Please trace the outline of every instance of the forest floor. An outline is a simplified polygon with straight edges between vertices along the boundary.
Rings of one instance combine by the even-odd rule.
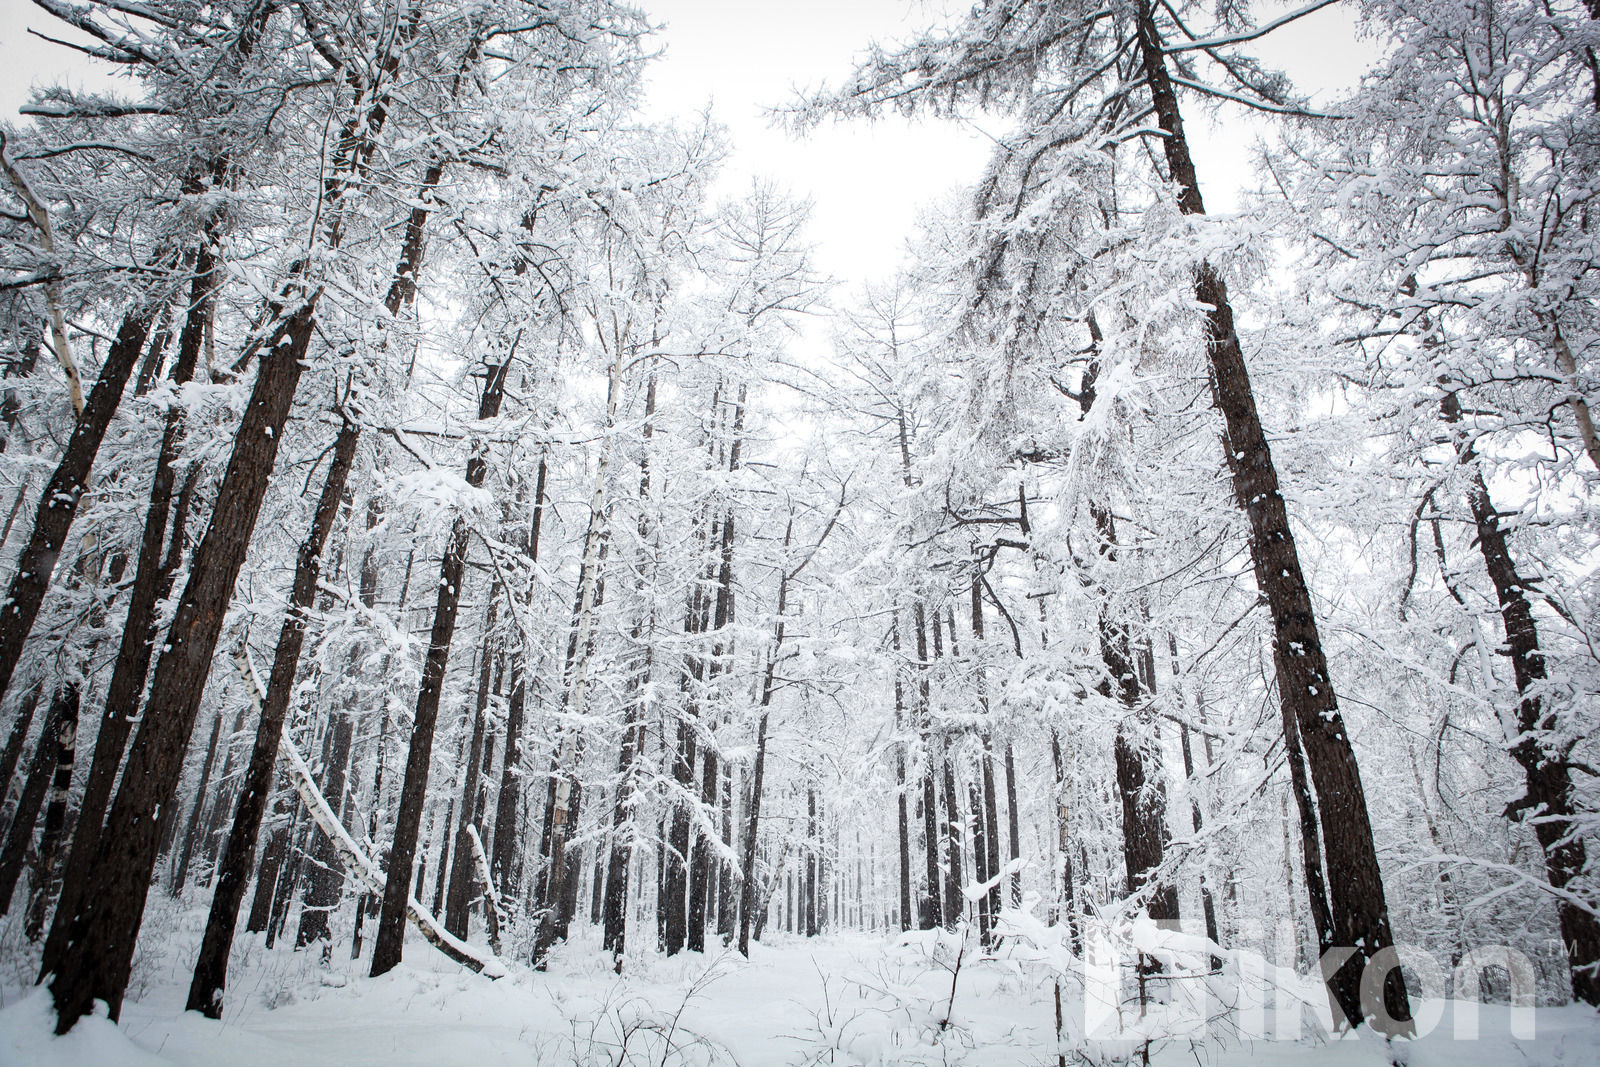
[[[48,993],[30,986],[27,952],[0,926],[0,1063],[84,1067],[226,1064],[241,1067],[311,1063],[361,1065],[614,1065],[945,1064],[1044,1066],[1056,1063],[1054,984],[1033,965],[978,956],[970,940],[952,990],[952,939],[936,946],[925,934],[902,940],[858,934],[806,939],[774,934],[746,961],[724,952],[629,959],[628,976],[619,979],[604,966],[594,928],[581,928],[544,974],[520,968],[498,982],[465,972],[417,940],[407,943],[406,963],[381,979],[369,979],[360,962],[340,958],[323,967],[311,953],[262,949],[259,938],[242,936],[237,944],[224,1018],[215,1022],[181,1010],[204,912],[162,915],[155,938],[144,939],[120,1027],[97,1015],[63,1038],[53,1038]],[[1366,1030],[1331,1042],[1312,1026],[1300,1040],[1249,1039],[1216,1020],[1200,1036],[1158,1039],[1150,1045],[1151,1064],[1214,1067],[1251,1063],[1344,1067],[1398,1063],[1418,1067],[1470,1067],[1511,1064],[1574,1067],[1595,1063],[1600,1043],[1600,1014],[1583,1007],[1538,1008],[1533,1040],[1513,1038],[1510,1008],[1483,1006],[1477,1040],[1454,1038],[1455,1003],[1442,1003],[1440,1021],[1424,1038],[1387,1045]],[[1062,985],[1070,1063],[1139,1063],[1139,1044],[1130,1040],[1084,1040],[1084,1004]]]

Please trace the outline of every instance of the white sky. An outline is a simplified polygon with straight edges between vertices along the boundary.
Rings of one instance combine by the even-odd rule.
[[[665,55],[653,66],[648,110],[653,117],[687,116],[711,102],[715,118],[728,127],[734,150],[718,192],[735,196],[757,175],[814,202],[812,233],[818,268],[848,284],[883,277],[896,266],[922,206],[980,175],[990,142],[980,130],[968,124],[892,119],[825,126],[797,142],[768,124],[764,109],[793,101],[798,89],[840,82],[869,41],[903,39],[940,18],[961,0],[636,0],[656,23],[665,23]],[[26,0],[0,0],[0,112],[13,115],[33,83],[61,80],[92,86],[100,78],[84,58],[25,33],[27,26],[65,37],[61,26]],[[1327,8],[1279,31],[1257,48],[1265,59],[1286,69],[1305,89],[1325,91],[1354,83],[1368,51],[1352,40],[1352,16],[1344,7]],[[1249,178],[1245,166],[1256,129],[1224,111],[1220,128],[1191,103],[1187,112],[1204,193],[1211,210],[1228,210],[1239,183]]]
[[[711,101],[715,118],[729,128],[734,151],[718,191],[734,196],[756,176],[766,177],[815,202],[812,229],[820,269],[848,283],[879,278],[895,269],[922,206],[979,176],[992,143],[978,125],[897,118],[827,125],[797,141],[770,125],[763,110],[793,101],[797,89],[839,84],[869,42],[902,40],[942,18],[956,0],[815,0],[806,3],[732,2],[726,0],[638,0],[654,21],[665,24],[665,53],[651,75],[650,111],[661,116],[689,114]],[[1336,5],[1276,31],[1256,49],[1265,60],[1288,71],[1304,91],[1325,94],[1353,85],[1365,66],[1368,49],[1353,39],[1353,13]],[[1185,109],[1208,209],[1230,210],[1240,184],[1249,180],[1249,151],[1261,124],[1240,121],[1236,106],[1219,113],[1220,126],[1190,102]],[[1278,7],[1264,4],[1261,22],[1277,13]]]

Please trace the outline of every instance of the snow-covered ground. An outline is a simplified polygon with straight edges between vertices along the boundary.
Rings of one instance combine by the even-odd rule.
[[[48,993],[27,985],[20,956],[5,974],[0,1017],[0,1063],[75,1066],[225,1065],[247,1067],[308,1063],[398,1065],[599,1064],[901,1064],[1048,1065],[1056,1062],[1054,982],[1034,964],[980,957],[969,939],[958,973],[952,974],[954,940],[838,935],[811,940],[774,935],[746,961],[728,952],[633,959],[622,979],[603,967],[594,930],[582,929],[542,975],[520,968],[498,982],[464,972],[417,940],[407,945],[407,964],[379,979],[365,978],[364,965],[345,959],[324,967],[307,953],[263,950],[256,939],[241,937],[223,1020],[216,1022],[182,1011],[195,935],[188,915],[136,965],[135,986],[117,1027],[101,1017],[85,1020],[66,1038],[53,1038]],[[1475,1041],[1453,1037],[1456,1004],[1444,1004],[1441,1021],[1422,1039],[1386,1045],[1367,1031],[1332,1043],[1309,1027],[1301,1040],[1248,1039],[1220,1020],[1199,1036],[1158,1040],[1150,1048],[1151,1063],[1215,1065],[1273,1063],[1341,1067],[1403,1063],[1419,1067],[1471,1067],[1509,1064],[1582,1066],[1600,1061],[1600,1015],[1584,1007],[1538,1008],[1533,1040],[1514,1038],[1510,1008],[1484,1005]],[[1081,985],[1062,983],[1069,1063],[1141,1062],[1136,1042],[1085,1040]]]

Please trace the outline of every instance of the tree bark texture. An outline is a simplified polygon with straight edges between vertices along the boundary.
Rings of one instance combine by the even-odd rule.
[[[69,438],[58,465],[39,499],[32,534],[21,554],[4,600],[0,602],[0,699],[6,694],[75,518],[93,464],[145,342],[159,304],[153,302],[125,315],[95,384]]]
[[[371,968],[372,977],[381,976],[400,962],[406,917],[423,808],[425,803],[435,727],[456,620],[465,566],[469,531],[464,517],[458,516],[452,526],[441,567],[433,624],[416,705],[399,810],[396,819],[385,888]],[[510,359],[490,369],[480,401],[479,420],[498,416],[510,364]],[[481,486],[488,468],[482,453],[475,453],[467,463],[466,480],[471,487]]]
[[[1203,262],[1196,271],[1195,298],[1204,307],[1214,400],[1224,420],[1227,457],[1237,500],[1249,519],[1251,553],[1258,584],[1272,614],[1280,699],[1298,725],[1318,806],[1329,875],[1329,896],[1337,944],[1357,948],[1357,954],[1329,980],[1337,1001],[1354,1026],[1363,1020],[1359,982],[1366,960],[1394,943],[1363,785],[1330,678],[1318,628],[1268,443],[1259,417],[1224,281],[1211,265]],[[1205,211],[1150,1],[1138,4],[1138,44],[1172,180],[1180,188],[1179,207],[1184,214],[1203,215]],[[1400,971],[1393,970],[1383,995],[1388,1015],[1404,1027],[1411,1015]]]
[[[212,521],[195,553],[189,577],[152,680],[151,691],[117,796],[111,807],[99,853],[85,879],[75,915],[58,912],[57,923],[69,923],[67,940],[51,986],[58,1018],[57,1033],[65,1033],[100,999],[107,1001],[112,1019],[119,1017],[158,844],[159,813],[171,805],[194,720],[233,589],[255,527],[314,328],[315,296],[301,297],[260,366],[214,506]]]
[[[1516,716],[1518,735],[1509,739],[1509,751],[1524,774],[1524,796],[1507,808],[1507,814],[1531,823],[1544,854],[1547,878],[1554,889],[1563,890],[1587,865],[1586,845],[1575,820],[1575,807],[1566,753],[1551,744],[1557,718],[1540,691],[1547,677],[1537,627],[1526,591],[1530,583],[1517,573],[1499,511],[1495,509],[1473,445],[1464,434],[1457,434],[1458,460],[1469,467],[1467,498],[1485,567],[1496,593],[1519,699]],[[1600,1005],[1600,922],[1590,911],[1563,897],[1556,904],[1569,964],[1572,996],[1590,1005]],[[1440,404],[1444,421],[1453,426],[1461,423],[1462,413],[1458,396],[1448,391]]]

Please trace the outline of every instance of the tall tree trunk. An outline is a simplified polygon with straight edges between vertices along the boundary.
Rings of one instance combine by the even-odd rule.
[[[831,530],[839,515],[837,510],[809,555],[792,570],[788,568],[788,553],[792,543],[793,513],[788,517],[782,545],[783,559],[776,602],[774,630],[762,677],[757,738],[741,859],[742,878],[738,908],[739,912],[738,951],[748,958],[753,922],[756,940],[765,919],[766,901],[756,900],[756,859],[760,817],[763,798],[771,700],[776,692],[777,666],[782,656],[786,632],[786,617],[789,585],[809,563]],[[902,849],[902,893],[904,914],[909,897],[906,867],[909,853],[902,754],[900,777],[899,825]],[[898,728],[902,712],[898,661],[896,667],[896,723]],[[782,859],[781,855],[772,874],[774,886],[781,873]],[[894,642],[898,652],[898,626],[896,622]]]
[[[961,845],[961,820],[954,771],[948,751],[942,761],[945,820],[944,820],[946,856],[944,903],[944,925],[952,930],[962,919],[964,897],[962,891],[963,871]]]
[[[633,816],[631,804],[635,791],[635,768],[644,739],[642,684],[634,689],[639,695],[629,701],[625,710],[618,762],[618,784],[614,794],[611,824],[611,845],[607,860],[604,898],[602,904],[603,943],[616,973],[620,974],[626,949],[626,914],[629,890],[629,874],[633,853],[633,844],[629,824]],[[648,647],[640,673],[646,681],[649,676],[652,659]]]
[[[213,718],[213,726],[204,757],[198,782],[179,853],[173,872],[169,891],[174,898],[181,897],[187,876],[203,811],[208,797],[212,771],[219,743],[222,714],[220,709]]]
[[[900,659],[899,614],[896,610],[891,628],[894,661],[892,665],[897,740],[895,746],[896,798],[897,813],[899,898],[899,923],[902,931],[909,931],[912,921],[911,860],[909,801],[907,790],[907,725],[904,720],[904,689]]]
[[[498,795],[491,870],[502,899],[511,900],[516,897],[519,847],[518,818],[522,789],[520,774],[528,673],[528,658],[533,650],[525,648],[520,637],[512,656],[512,681],[507,713],[505,750],[501,785]],[[537,564],[547,472],[547,457],[541,453],[536,479],[532,516],[526,551],[530,564]]]
[[[650,634],[630,697],[626,705],[617,766],[617,784],[614,794],[604,900],[602,904],[603,942],[616,973],[620,974],[626,950],[626,915],[633,850],[632,805],[636,790],[636,764],[641,756],[644,742],[646,705],[645,696],[654,663],[654,611],[652,607],[646,628],[639,619],[632,626],[631,640],[636,647],[646,632]],[[657,388],[657,378],[653,372],[647,381],[640,463],[638,541],[641,546],[651,545],[654,537],[650,520],[651,456]],[[642,567],[635,582],[635,598],[643,602],[646,591],[646,575]]]
[[[538,904],[540,915],[532,958],[536,969],[544,969],[551,946],[565,939],[575,907],[582,866],[567,856],[567,846],[576,831],[583,791],[578,775],[583,743],[582,719],[587,710],[588,674],[595,647],[595,621],[604,598],[603,570],[609,547],[609,528],[604,494],[610,455],[609,443],[601,452],[590,500],[590,509],[563,682],[563,710],[570,721],[563,725],[552,761],[542,848],[548,864],[539,884]],[[613,366],[609,395],[607,426],[614,426],[621,385],[622,359],[621,349]]]
[[[981,772],[983,783],[983,819],[987,874],[983,881],[987,882],[998,878],[1001,872],[999,823],[997,811],[997,795],[989,727],[989,708],[986,673],[981,658],[975,658],[974,666],[979,717],[983,724],[981,735]],[[972,631],[975,657],[981,653],[984,631],[981,578],[975,568],[970,585]],[[999,886],[997,881],[986,894],[991,922],[998,919],[1002,907]]]
[[[1286,761],[1290,769],[1291,789],[1295,797],[1299,818],[1303,869],[1312,920],[1317,938],[1319,956],[1334,946],[1334,928],[1324,874],[1324,857],[1316,807],[1316,799],[1311,790],[1297,724],[1293,716],[1285,715],[1283,721]]]
[[[1008,857],[1011,862],[1012,872],[1009,877],[1009,904],[1015,908],[1020,908],[1022,901],[1020,864],[1020,812],[1016,784],[1015,762],[1012,742],[1008,739],[1004,745],[1003,766],[1007,804],[1008,840]]]
[[[1524,773],[1524,795],[1506,808],[1508,817],[1530,821],[1545,856],[1546,875],[1552,887],[1560,893],[1587,865],[1586,845],[1576,822],[1568,759],[1570,741],[1564,747],[1556,731],[1556,716],[1540,692],[1548,676],[1536,624],[1526,592],[1531,583],[1517,573],[1500,515],[1493,505],[1471,438],[1455,429],[1458,461],[1471,467],[1466,499],[1473,516],[1479,548],[1498,601],[1519,699],[1516,718],[1518,735],[1509,741],[1510,753]],[[1569,962],[1571,990],[1575,998],[1591,1005],[1600,1005],[1600,920],[1574,900],[1558,897],[1557,910]],[[1454,428],[1460,424],[1462,413],[1457,393],[1447,390],[1441,404],[1443,419]]]
[[[116,799],[112,805],[99,853],[87,874],[75,915],[58,910],[56,922],[70,925],[52,988],[58,1019],[57,1032],[66,1033],[100,998],[108,1003],[113,1020],[119,1016],[156,854],[159,826],[154,814],[171,803],[222,624],[261,507],[314,328],[315,294],[303,296],[281,325],[268,354],[262,360],[214,506],[212,521],[195,554],[189,577],[152,680],[151,691]]]
[[[734,515],[731,506],[723,511],[720,524],[714,518],[710,526],[716,535],[716,552],[706,576],[716,583],[709,629],[714,635],[709,662],[701,665],[697,679],[708,691],[724,667],[724,657],[727,651],[725,630],[733,622],[732,551],[734,536]],[[687,946],[694,951],[705,951],[705,931],[715,872],[720,863],[711,832],[693,848],[689,880]],[[720,716],[715,709],[707,708],[708,721],[702,732],[699,800],[709,827],[714,827],[720,780],[720,754],[713,725]],[[746,386],[741,385],[734,409],[726,469],[731,474],[739,469],[746,395]]]
[[[293,788],[285,774],[279,773],[274,790],[266,842],[256,873],[256,889],[246,924],[247,932],[264,934],[269,928],[273,900],[276,895],[279,878],[287,859],[294,811]],[[224,868],[228,865],[224,855]]]
[[[807,784],[807,843],[803,900],[804,923],[804,933],[806,937],[813,938],[819,935],[819,858],[820,836],[818,828],[815,785]]]
[[[481,767],[494,657],[492,645],[500,588],[497,581],[491,589],[480,649],[478,688],[470,726],[470,740],[460,796],[460,803],[444,918],[445,930],[463,940],[467,940],[472,889],[475,878],[475,857],[472,852],[469,831],[476,827],[481,818],[477,805],[481,782]]]
[[[780,579],[775,638],[763,676],[760,710],[752,771],[749,806],[745,814],[744,838],[741,859],[742,878],[739,898],[738,951],[748,959],[752,926],[756,905],[756,854],[764,787],[771,697],[774,689],[776,660],[783,641],[786,582]],[[786,530],[785,544],[789,540]]]
[[[564,710],[575,721],[564,724],[559,742],[552,757],[542,852],[548,863],[538,887],[539,924],[536,933],[533,959],[537,969],[543,969],[549,949],[558,941],[565,940],[576,905],[582,870],[580,857],[568,855],[568,845],[576,833],[581,811],[582,783],[577,773],[582,761],[584,735],[580,724],[587,707],[589,667],[595,650],[594,622],[604,601],[605,586],[603,571],[609,548],[609,532],[602,512],[591,511],[590,527],[585,537],[585,562],[580,568],[578,597],[568,649],[568,665],[564,673]],[[601,504],[599,486],[604,479],[597,479],[596,494],[591,503]]]
[[[198,882],[199,886],[208,888],[214,883],[221,858],[220,852],[223,841],[223,828],[233,810],[240,773],[238,765],[241,754],[237,740],[242,737],[247,717],[255,710],[253,701],[241,704],[223,741],[225,752],[223,765],[216,783],[216,794],[210,806],[201,832],[204,855],[210,865]]]
[[[1114,758],[1123,818],[1123,852],[1128,894],[1143,892],[1150,872],[1160,868],[1168,840],[1165,789],[1158,771],[1152,775],[1145,761],[1154,758],[1129,737],[1130,727],[1140,720],[1141,678],[1133,657],[1127,626],[1112,618],[1108,595],[1101,592],[1098,627],[1104,676],[1096,688],[1108,700],[1114,696],[1125,709],[1114,740]],[[1116,561],[1118,546],[1114,517],[1107,503],[1092,500],[1088,509],[1095,529],[1097,555],[1108,564]],[[1164,884],[1150,889],[1146,906],[1152,920],[1171,921],[1180,918],[1176,886]],[[1087,367],[1078,393],[1081,415],[1087,418],[1097,399],[1098,358]],[[1092,345],[1098,350],[1102,335],[1092,315],[1087,322]],[[1145,682],[1153,688],[1153,663],[1145,673]]]
[[[1076,896],[1076,878],[1072,856],[1070,808],[1071,784],[1067,774],[1059,737],[1054,727],[1050,730],[1051,752],[1055,774],[1057,827],[1057,849],[1062,888],[1061,912],[1068,931],[1069,947],[1075,954],[1082,949],[1078,921],[1078,904]]]
[[[0,602],[0,699],[6,694],[74,520],[98,449],[119,406],[124,389],[141,352],[160,302],[151,302],[126,315],[55,470],[39,500],[32,534],[22,552],[4,600]]]
[[[321,945],[321,957],[324,964],[331,958],[332,942],[328,916],[339,906],[343,896],[344,880],[343,862],[333,841],[320,827],[313,827],[312,834],[314,843],[311,858],[312,868],[303,899],[296,939],[296,949]],[[354,719],[349,708],[335,712],[322,790],[336,817],[343,821],[346,813],[347,779],[354,732]]]
[[[948,732],[941,732],[941,751],[939,761],[942,771],[943,800],[945,817],[941,823],[943,847],[945,858],[943,869],[942,924],[953,930],[963,917],[963,908],[959,816],[959,807],[956,797],[954,774],[950,752],[950,738]],[[931,621],[933,656],[936,661],[944,658],[941,621],[938,611],[933,611]],[[958,655],[953,614],[950,618],[950,652],[952,657]]]
[[[433,623],[414,715],[412,733],[371,968],[372,977],[381,976],[400,962],[407,906],[432,753],[434,731],[453,636],[464,572],[469,531],[464,517],[458,516],[452,526],[442,563]],[[479,405],[479,420],[486,420],[499,415],[511,362],[511,357],[490,369]],[[465,481],[474,488],[481,486],[487,471],[487,461],[480,451],[468,460]]]
[[[697,792],[694,779],[698,728],[690,724],[699,718],[701,690],[706,679],[704,657],[696,653],[694,639],[710,628],[712,598],[706,595],[709,574],[691,584],[686,600],[684,631],[688,646],[679,682],[684,706],[678,716],[672,771],[679,794],[673,805],[660,898],[665,901],[665,950],[669,956],[695,944],[692,928],[694,923],[693,885],[691,875],[695,842],[690,807]],[[708,504],[699,519],[698,550],[702,558],[709,553],[712,533],[717,526]],[[714,420],[720,397],[720,389],[712,395],[711,409]]]
[[[290,600],[280,633],[250,761],[239,793],[232,826],[185,1008],[220,1019],[229,952],[268,800],[284,722],[297,675],[309,612],[318,591],[322,554],[337,517],[361,432],[355,423],[346,420],[336,438],[333,456],[308,534],[300,546]]]
[[[25,783],[0,853],[0,914],[9,914],[11,899],[26,863],[37,822],[58,758],[60,723],[69,709],[66,686],[59,686],[55,693],[43,727],[38,738]]]
[[[981,775],[975,775],[968,785],[969,813],[974,863],[975,881],[981,885],[987,883],[994,873],[990,868],[986,824],[983,814],[983,800],[981,788]],[[986,947],[990,944],[993,917],[990,894],[985,893],[976,900],[980,943]]]
[[[76,744],[80,705],[80,682],[71,679],[62,685],[60,710],[56,715],[56,764],[48,795],[36,866],[36,872],[26,919],[26,934],[30,941],[37,941],[41,935],[50,902],[59,890],[58,859],[66,829],[68,804],[76,755]]]
[[[925,881],[919,909],[919,929],[929,930],[940,925],[942,920],[941,893],[941,875],[938,858],[940,836],[938,807],[935,780],[935,757],[932,732],[926,609],[921,599],[914,603],[914,622],[918,663],[917,718],[923,750],[922,785],[921,794],[925,860]]]
[[[1257,582],[1272,614],[1280,700],[1297,722],[1322,824],[1336,944],[1356,948],[1356,954],[1329,979],[1336,998],[1352,1026],[1364,1020],[1360,991],[1365,960],[1393,946],[1394,941],[1364,791],[1350,740],[1338,708],[1309,593],[1296,550],[1269,445],[1260,420],[1224,280],[1209,263],[1202,263],[1195,274],[1195,301],[1206,307],[1207,335],[1214,400],[1224,419],[1226,456],[1238,503],[1249,519],[1251,553]],[[1180,188],[1179,207],[1184,214],[1203,215],[1205,210],[1150,0],[1139,0],[1138,45],[1172,181]],[[1386,1014],[1406,1032],[1410,1011],[1401,971],[1393,969],[1384,985]]]
[[[299,884],[300,874],[307,851],[308,825],[301,821],[301,807],[295,804],[287,837],[288,844],[285,857],[271,900],[264,945],[267,950],[272,950],[282,935],[291,901]]]
[[[1192,751],[1189,726],[1185,723],[1180,726],[1180,743],[1187,786],[1190,796],[1191,820],[1192,829],[1197,837],[1201,834],[1204,825],[1200,800],[1197,792],[1201,783],[1196,774]],[[1199,881],[1206,936],[1214,943],[1220,944],[1220,936],[1213,897],[1208,876],[1202,870]],[[1177,664],[1175,639],[1169,636],[1175,676]],[[1224,961],[1218,956],[1211,959],[1212,969],[1220,971]]]
[[[129,604],[91,760],[62,882],[58,911],[74,915],[78,908],[76,893],[86,883],[89,867],[97,853],[107,808],[137,712],[158,635],[157,607],[170,593],[183,553],[186,529],[201,468],[199,461],[190,466],[173,507],[175,468],[182,440],[183,409],[176,405],[167,412],[152,481]],[[189,382],[196,367],[216,288],[216,268],[209,239],[196,252],[189,305],[179,340],[179,353],[169,378],[175,387]],[[43,951],[39,980],[57,972],[69,925],[53,923]]]
[[[451,831],[456,809],[456,797],[452,794],[447,804],[441,825],[438,858],[435,870],[435,886],[431,910],[436,914],[442,910],[447,882],[450,858],[452,853],[452,836]],[[462,753],[458,745],[455,765],[460,768]],[[419,876],[419,882],[424,880]]]
[[[6,798],[40,700],[41,686],[37,684],[29,687],[21,702],[4,750],[0,754],[0,802]]]

